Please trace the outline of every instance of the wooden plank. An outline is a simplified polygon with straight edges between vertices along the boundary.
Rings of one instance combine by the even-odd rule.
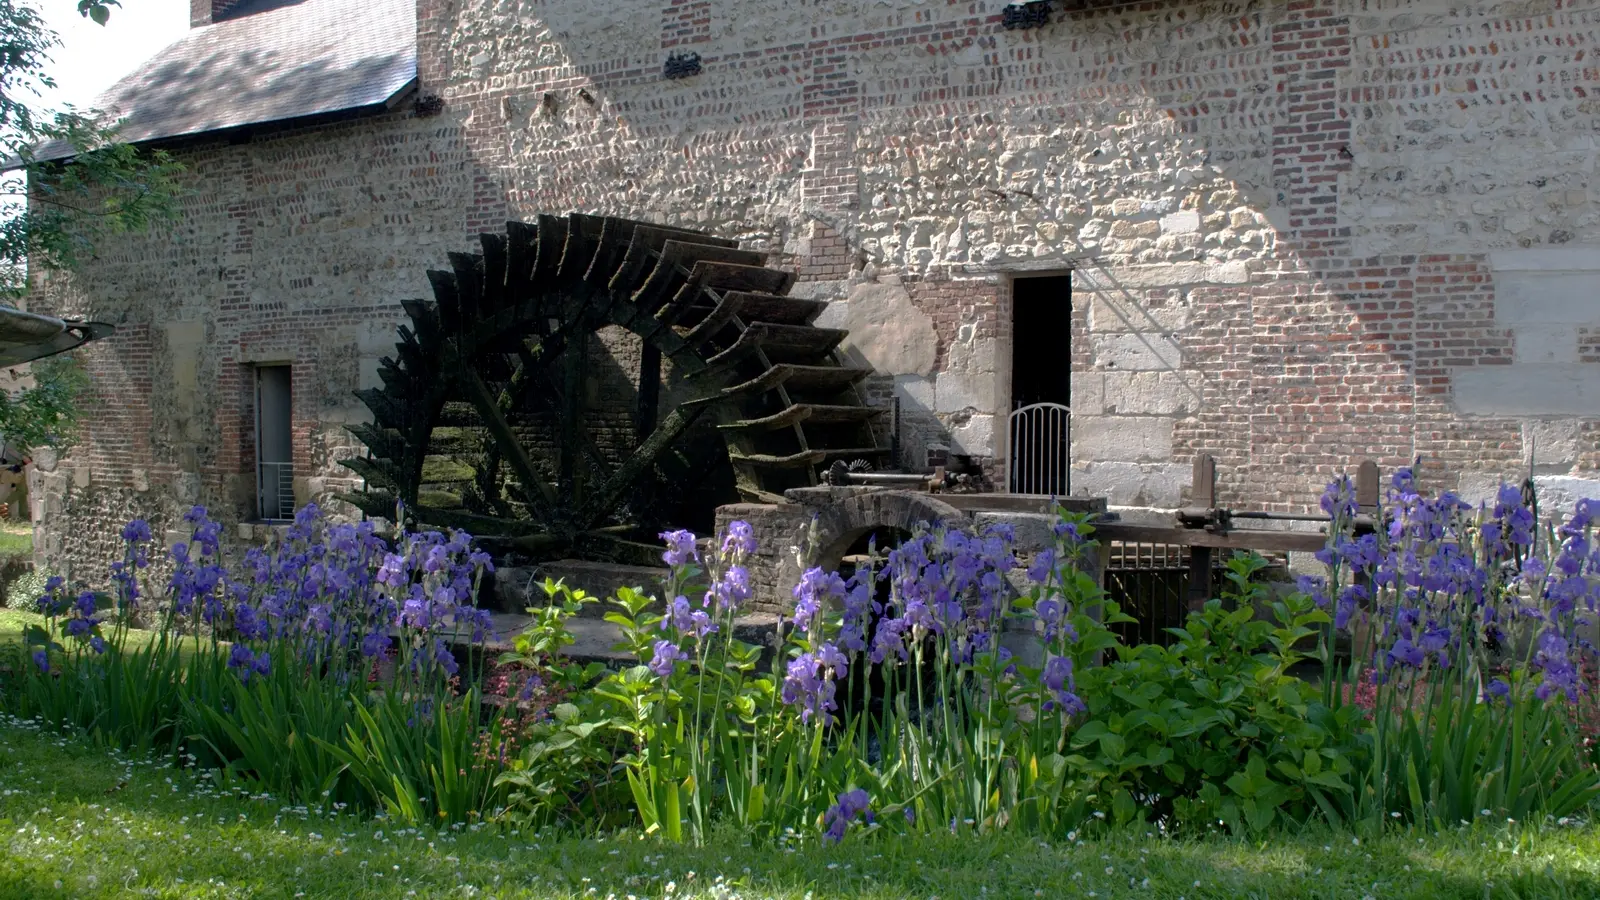
[[[654,431],[657,426],[661,384],[661,352],[656,345],[646,342],[642,347],[635,415],[635,427],[636,441],[642,444]]]
[[[1216,506],[1216,459],[1210,454],[1202,453],[1196,456],[1193,463],[1192,481],[1193,507],[1212,508]]]
[[[1202,609],[1213,593],[1213,556],[1211,548],[1203,545],[1189,545],[1189,574],[1186,593],[1186,605],[1190,611]],[[1215,457],[1202,452],[1195,457],[1192,475],[1192,493],[1194,505],[1207,510],[1216,507],[1216,470]]]
[[[706,263],[703,284],[720,292],[735,291],[747,291],[756,293],[783,294],[792,286],[796,275],[791,271],[724,263]]]
[[[495,398],[475,371],[463,366],[463,384],[480,416],[524,488],[522,492],[530,503],[543,502],[546,514],[551,514],[556,504],[554,494],[549,485],[540,477],[526,450],[517,439],[501,412]]]
[[[557,489],[566,509],[575,508],[577,495],[576,474],[576,448],[578,444],[577,432],[585,427],[582,421],[585,405],[589,342],[587,334],[580,334],[568,344],[564,355],[563,392],[564,409],[561,417]]]
[[[981,494],[937,494],[941,501],[962,510],[1053,514],[1057,503],[1070,512],[1096,514],[1104,513],[1107,507],[1105,498],[1073,497],[1053,498],[1046,495],[1004,494],[997,493]],[[1103,526],[1096,524],[1097,531]]]
[[[1176,527],[1132,525],[1112,522],[1095,524],[1095,537],[1103,541],[1143,542],[1228,549],[1285,552],[1314,552],[1326,546],[1327,537],[1323,534],[1281,531],[1237,530],[1220,533]]]

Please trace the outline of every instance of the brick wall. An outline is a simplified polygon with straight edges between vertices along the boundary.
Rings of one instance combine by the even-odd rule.
[[[183,217],[171,226],[105,243],[81,272],[40,276],[33,308],[116,323],[116,334],[82,352],[94,386],[83,440],[64,460],[48,460],[37,476],[45,565],[88,579],[100,578],[121,523],[138,515],[154,521],[158,535],[191,504],[205,504],[230,525],[255,515],[254,365],[288,363],[292,368],[292,420],[297,499],[324,501],[354,483],[336,461],[360,450],[343,425],[368,414],[351,392],[375,384],[378,357],[392,354],[402,298],[430,296],[424,269],[446,267],[446,252],[469,246],[468,217],[475,173],[458,126],[397,111],[385,118],[285,133],[237,145],[221,143],[185,150]]]

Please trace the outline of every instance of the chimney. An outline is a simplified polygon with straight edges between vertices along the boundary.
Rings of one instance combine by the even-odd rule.
[[[224,20],[231,17],[231,13],[238,7],[244,5],[245,0],[190,0],[191,8],[191,27],[200,27]]]

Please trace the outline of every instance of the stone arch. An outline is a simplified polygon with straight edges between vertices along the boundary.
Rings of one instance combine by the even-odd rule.
[[[828,570],[836,569],[849,547],[865,535],[875,530],[886,528],[911,533],[921,524],[967,525],[971,522],[964,512],[924,492],[871,490],[836,499],[816,510],[817,520],[818,554],[813,564]]]

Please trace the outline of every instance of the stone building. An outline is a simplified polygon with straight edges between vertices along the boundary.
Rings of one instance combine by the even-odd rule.
[[[143,514],[166,522],[196,501],[243,523],[264,509],[256,424],[267,404],[283,404],[273,444],[296,502],[354,484],[336,461],[356,444],[346,431],[402,316],[398,301],[427,294],[426,270],[508,220],[573,209],[692,226],[737,239],[801,273],[794,294],[833,301],[822,320],[850,328],[849,351],[875,366],[881,395],[898,397],[899,464],[918,469],[940,451],[973,458],[1003,484],[1011,409],[1041,399],[1072,407],[1071,492],[1108,496],[1112,505],[1178,506],[1195,452],[1217,455],[1222,504],[1303,509],[1325,479],[1364,457],[1392,467],[1422,456],[1432,483],[1478,495],[1531,467],[1553,491],[1588,491],[1600,458],[1600,185],[1594,185],[1600,112],[1600,5],[1591,0],[1162,0],[1052,3],[1043,27],[1005,28],[1017,11],[1000,0],[661,0],[655,4],[541,0],[194,0],[194,30],[109,94],[134,139],[169,148],[189,167],[182,221],[105,245],[81,272],[39,278],[37,308],[118,323],[118,334],[84,352],[99,395],[84,442],[65,459],[40,461],[34,493],[43,553],[55,567],[101,565],[122,519]],[[256,402],[284,378],[289,397]]]

